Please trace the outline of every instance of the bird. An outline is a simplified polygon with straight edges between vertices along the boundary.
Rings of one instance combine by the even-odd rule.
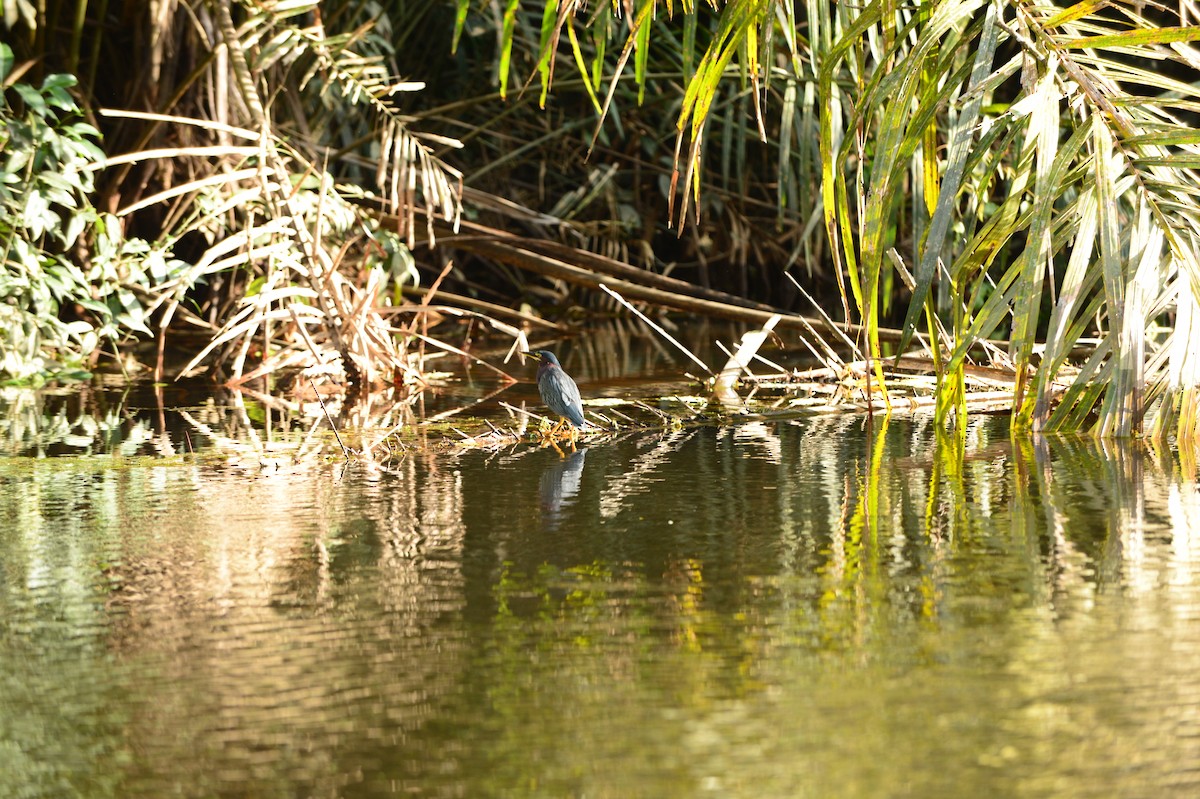
[[[543,402],[552,413],[560,417],[559,428],[567,421],[573,428],[580,429],[588,424],[584,418],[580,392],[574,380],[564,371],[555,354],[546,350],[519,353],[524,357],[539,357],[539,364],[537,375],[537,382],[540,396]]]

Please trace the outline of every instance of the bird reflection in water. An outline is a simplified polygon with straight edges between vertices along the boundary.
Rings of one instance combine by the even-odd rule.
[[[548,529],[556,529],[564,510],[574,502],[580,488],[587,447],[573,450],[569,455],[553,458],[543,472],[540,479],[539,490],[543,519]]]

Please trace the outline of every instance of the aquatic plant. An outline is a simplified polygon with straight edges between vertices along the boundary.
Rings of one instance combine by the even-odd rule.
[[[939,417],[964,416],[964,370],[983,339],[1006,337],[1017,425],[1045,430],[1090,427],[1099,435],[1131,436],[1153,411],[1156,433],[1198,434],[1196,288],[1200,283],[1200,194],[1197,176],[1197,29],[1186,24],[1188,9],[1084,2],[1066,9],[1017,1],[952,0],[907,7],[883,0],[862,4],[750,2],[717,5],[647,2],[601,5],[584,18],[580,2],[545,3],[536,40],[538,75],[544,94],[559,67],[578,70],[602,118],[593,142],[618,121],[612,112],[644,100],[657,79],[649,60],[669,52],[685,84],[677,115],[671,190],[673,222],[681,233],[700,221],[687,215],[703,198],[705,159],[720,157],[721,175],[729,175],[731,145],[740,169],[747,162],[729,139],[729,92],[751,97],[733,138],[755,135],[777,156],[779,207],[796,204],[798,187],[821,187],[806,207],[822,218],[846,321],[861,321],[875,380],[885,384],[881,322],[899,309],[904,317],[898,351],[924,323],[938,379]],[[508,54],[519,37],[520,3],[507,5],[500,75],[503,91]],[[614,65],[601,41],[624,40]],[[794,258],[813,249],[806,235],[797,242]],[[1083,363],[1077,374],[1064,372],[1072,356]],[[637,96],[624,87],[630,69]],[[460,0],[460,30],[469,4]]]

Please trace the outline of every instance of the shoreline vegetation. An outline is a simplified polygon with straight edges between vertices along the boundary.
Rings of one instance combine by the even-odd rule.
[[[531,341],[586,335],[596,320],[627,319],[673,348],[700,388],[685,414],[714,419],[825,411],[887,413],[926,407],[961,437],[971,413],[1009,411],[1015,429],[1194,443],[1200,422],[1200,123],[1200,34],[1170,9],[1113,3],[1056,7],[1007,1],[804,6],[761,0],[723,5],[511,3],[493,20],[464,0],[450,7],[291,1],[166,3],[154,20],[145,9],[51,2],[6,4],[0,59],[0,252],[0,380],[31,386],[87,380],[105,360],[125,369],[138,342],[154,341],[154,381],[200,375],[287,404],[340,394],[344,407],[393,403],[392,425],[408,424],[404,408],[432,384],[436,354],[452,356],[513,382],[497,351],[532,350]],[[670,335],[670,314],[735,320],[748,331],[722,367],[705,364]],[[608,426],[677,424],[684,417],[633,404]],[[805,352],[816,366],[798,371],[772,361],[772,348]],[[175,372],[167,355],[198,332],[207,341]],[[460,435],[485,447],[514,433],[498,428]]]
[[[182,463],[215,461],[253,470],[304,468],[333,462],[386,471],[403,458],[420,453],[453,453],[476,449],[502,451],[529,446],[553,448],[561,453],[653,432],[669,439],[700,427],[738,426],[748,431],[821,416],[853,414],[883,430],[889,418],[933,418],[935,381],[926,362],[903,358],[895,374],[890,413],[877,390],[872,402],[864,390],[871,373],[864,361],[841,360],[828,366],[788,370],[750,350],[766,337],[756,330],[742,339],[718,374],[676,381],[660,369],[672,357],[659,349],[659,373],[630,391],[626,380],[607,387],[603,378],[586,384],[585,414],[594,427],[573,438],[548,433],[553,423],[532,393],[531,376],[523,373],[523,390],[485,370],[475,370],[472,395],[466,396],[459,370],[429,373],[441,399],[429,408],[423,394],[407,394],[394,389],[372,392],[351,404],[343,394],[310,387],[309,392],[259,391],[251,384],[212,390],[203,378],[163,385],[143,378],[135,384],[111,372],[78,389],[64,388],[39,392],[0,386],[0,456],[14,463],[22,457],[72,454],[119,464],[149,453]],[[1011,393],[1006,375],[975,367],[970,377],[969,401],[973,417],[1011,411]],[[640,332],[625,328],[624,333],[608,331],[597,348],[655,350]],[[725,387],[725,403],[714,400],[717,383],[738,375],[734,392]],[[584,363],[605,355],[596,351]],[[736,364],[749,357],[745,370]]]

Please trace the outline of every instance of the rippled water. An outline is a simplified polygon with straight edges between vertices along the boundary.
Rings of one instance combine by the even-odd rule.
[[[834,418],[621,436],[562,456],[533,446],[401,459],[394,473],[339,465],[249,468],[189,458],[0,459],[0,797],[976,797],[1152,797],[1200,795],[1200,506],[1193,460],[1082,440],[1011,441],[1002,419],[975,423],[961,451],[920,420],[897,419],[866,434],[863,418]]]

